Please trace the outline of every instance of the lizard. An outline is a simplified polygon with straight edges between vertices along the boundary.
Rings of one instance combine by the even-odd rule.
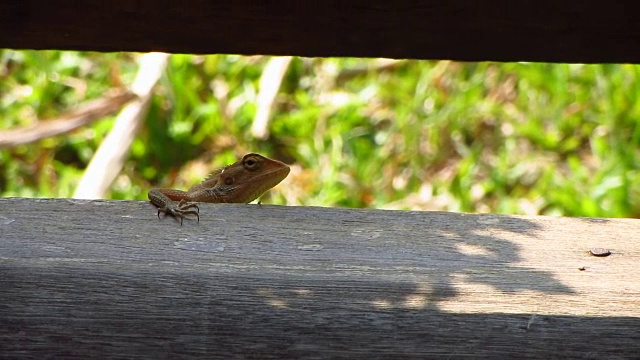
[[[199,208],[195,202],[218,203],[248,203],[259,197],[265,192],[278,184],[287,177],[290,171],[289,166],[277,160],[271,159],[256,153],[249,153],[233,164],[214,170],[204,181],[192,187],[187,191],[162,188],[151,189],[148,193],[148,197],[152,204],[158,207],[158,219],[161,213],[169,214],[180,219],[181,225],[186,215],[195,215],[199,221]]]

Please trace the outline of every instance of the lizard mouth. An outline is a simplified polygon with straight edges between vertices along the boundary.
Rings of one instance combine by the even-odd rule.
[[[256,176],[253,181],[258,184],[260,184],[259,187],[255,188],[251,197],[256,198],[260,196],[268,190],[272,188],[278,184],[287,177],[290,171],[290,167],[284,164],[277,166],[275,166],[268,170],[263,168],[263,172]],[[258,182],[254,180],[259,179]]]
[[[264,178],[272,178],[271,185],[270,187],[272,187],[279,183],[287,177],[290,171],[290,167],[284,164],[280,165],[282,166],[277,166],[267,170],[258,175],[257,178],[263,179]]]

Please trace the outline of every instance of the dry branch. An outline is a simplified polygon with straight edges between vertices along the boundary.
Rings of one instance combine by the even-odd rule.
[[[138,99],[125,107],[118,116],[111,131],[101,144],[85,171],[75,192],[73,197],[87,199],[102,198],[121,170],[128,155],[130,147],[147,112],[152,94],[152,90],[165,68],[169,55],[162,53],[150,53],[141,56],[139,60],[140,67],[136,78],[131,86],[131,91],[137,95]]]
[[[0,132],[0,148],[6,148],[35,142],[47,138],[67,133],[117,112],[126,103],[136,98],[136,94],[123,90],[116,90],[114,94],[88,102],[58,117],[52,119],[39,121],[34,125],[29,127],[7,130]]]
[[[257,111],[252,125],[251,132],[253,136],[259,139],[266,139],[269,134],[268,126],[271,118],[271,111],[284,76],[293,57],[288,56],[286,57],[275,57],[269,60],[263,71],[259,85],[259,90],[257,98]]]

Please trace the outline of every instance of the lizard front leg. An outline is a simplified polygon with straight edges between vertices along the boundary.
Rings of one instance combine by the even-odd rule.
[[[194,203],[189,202],[185,200],[188,193],[184,191],[169,189],[152,189],[148,194],[148,198],[154,205],[158,207],[158,217],[160,217],[160,213],[164,212],[165,214],[169,214],[177,218],[180,218],[181,226],[186,215],[196,215],[199,223],[199,207]]]

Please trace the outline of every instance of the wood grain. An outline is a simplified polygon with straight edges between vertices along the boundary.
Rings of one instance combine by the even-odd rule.
[[[640,220],[534,217],[253,205],[201,204],[201,222],[186,221],[182,227],[172,218],[157,219],[155,209],[147,202],[0,198],[0,358],[222,358],[315,358],[397,359],[414,358],[533,358],[630,359],[640,355]],[[596,247],[611,250],[609,257],[592,257],[587,251]]]
[[[309,2],[276,0],[272,1],[226,1],[194,0],[187,3],[171,1],[141,0],[133,2],[128,0],[100,1],[96,0],[43,2],[32,0],[0,1],[0,47],[10,48],[87,50],[106,51],[162,51],[176,53],[223,53],[316,56],[380,57],[477,61],[529,61],[590,63],[607,62],[640,62],[640,23],[637,19],[636,3],[630,0],[581,2],[545,0],[533,1],[488,0],[482,1],[396,0],[356,0],[346,1],[328,0]]]

